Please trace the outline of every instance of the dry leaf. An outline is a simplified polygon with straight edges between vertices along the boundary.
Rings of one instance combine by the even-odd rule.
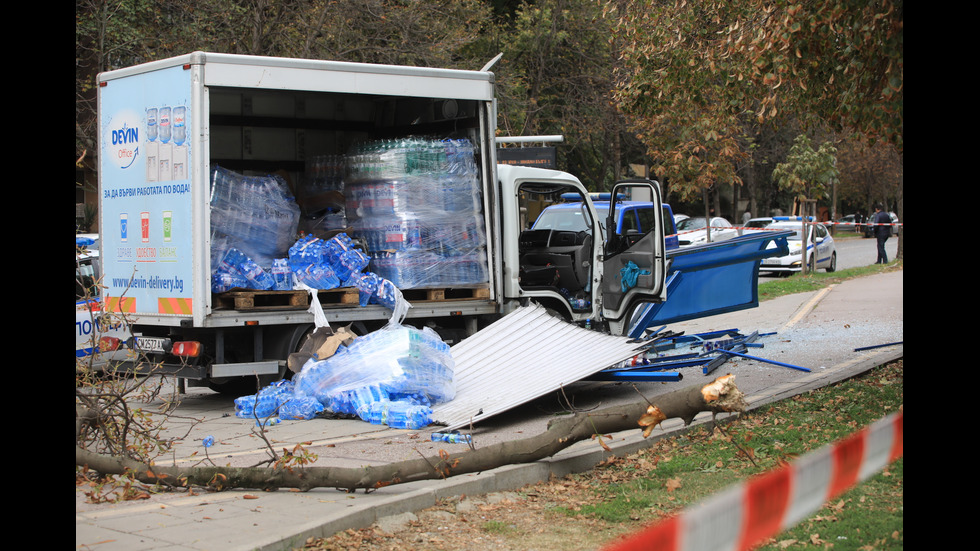
[[[656,426],[667,418],[665,414],[656,406],[649,406],[646,413],[642,416],[638,422],[640,426],[645,427],[643,431],[643,438],[648,437],[649,435]]]
[[[243,499],[248,499],[246,500],[253,499],[259,499],[259,497],[255,495],[251,494],[245,494],[244,496],[243,494]]]
[[[668,492],[670,493],[682,486],[681,483],[680,478],[667,479],[665,486]]]

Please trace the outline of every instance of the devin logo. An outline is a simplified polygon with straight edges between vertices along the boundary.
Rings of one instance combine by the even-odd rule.
[[[133,165],[139,154],[141,124],[135,113],[129,110],[118,113],[112,117],[108,125],[106,134],[104,138],[106,142],[105,150],[108,155],[110,161],[120,168],[125,169]]]

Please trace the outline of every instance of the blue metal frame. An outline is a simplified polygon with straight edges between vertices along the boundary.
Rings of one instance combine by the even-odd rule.
[[[792,235],[792,231],[775,232],[761,232],[721,242],[668,251],[667,256],[670,266],[667,278],[668,299],[664,302],[645,304],[636,320],[629,328],[628,337],[638,338],[647,327],[699,318],[751,308],[758,306],[758,280],[760,259],[788,254],[787,236]],[[777,246],[768,249],[769,242],[775,242]]]
[[[657,352],[674,349],[684,346],[695,347],[700,344],[705,346],[705,350],[699,353],[673,354],[644,360],[648,363],[635,366],[611,368],[599,372],[585,379],[590,381],[641,382],[663,382],[678,381],[683,378],[682,374],[665,370],[697,366],[702,366],[703,374],[707,375],[726,362],[733,356],[741,357],[806,372],[812,371],[804,367],[745,354],[747,348],[760,348],[764,345],[754,342],[760,337],[776,334],[754,332],[748,335],[741,335],[737,329],[720,330],[690,335],[672,335],[656,337],[665,327],[661,327],[644,339],[652,341],[640,349]],[[709,347],[711,339],[724,339],[714,343],[715,347]]]

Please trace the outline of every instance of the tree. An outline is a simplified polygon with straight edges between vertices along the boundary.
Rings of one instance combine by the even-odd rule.
[[[836,148],[829,142],[822,143],[817,150],[813,149],[811,139],[802,133],[794,140],[794,144],[788,153],[786,162],[778,164],[773,171],[772,177],[778,184],[780,188],[791,191],[801,200],[808,200],[817,197],[825,197],[829,186],[839,175],[836,165]]]
[[[785,163],[779,163],[773,171],[773,178],[782,189],[789,190],[794,193],[800,205],[799,214],[803,216],[802,227],[802,254],[801,270],[804,275],[809,270],[807,252],[810,235],[808,231],[808,218],[817,211],[806,208],[808,204],[815,204],[815,197],[825,197],[830,184],[837,179],[838,174],[835,155],[836,149],[833,145],[825,142],[814,152],[810,139],[803,133],[796,138]]]
[[[425,2],[407,2],[396,0],[217,0],[202,3],[191,0],[160,2],[149,0],[80,0],[76,5],[76,157],[84,150],[96,151],[95,78],[100,72],[198,51],[413,65],[478,69],[486,60],[474,59],[468,49],[480,38],[490,14],[483,0],[432,0]]]
[[[606,3],[606,13],[617,21],[617,32],[623,42],[623,66],[616,93],[617,101],[655,161],[692,195],[715,182],[741,182],[734,167],[746,157],[745,142],[739,140],[746,123],[769,124],[790,113],[807,125],[823,125],[837,133],[857,132],[869,141],[884,140],[903,151],[903,5],[901,0],[859,0],[832,3],[802,2],[794,0],[711,0],[702,2],[649,0],[632,2],[614,0]]]
[[[566,0],[541,0],[534,2],[523,2],[513,13],[513,18],[502,18],[493,31],[504,55],[495,70],[500,107],[499,126],[503,134],[519,136],[561,134],[565,139],[559,153],[559,167],[578,175],[592,189],[605,189],[620,176],[623,149],[625,122],[612,101],[613,76],[612,68],[615,63],[615,45],[610,39],[612,32],[611,21],[602,18],[598,4]]]
[[[838,166],[840,173],[842,200],[866,214],[871,212],[874,203],[880,201],[892,210],[897,207],[899,181],[901,174],[901,166],[898,153],[892,145],[882,142],[871,144],[859,141],[846,141],[838,149]]]

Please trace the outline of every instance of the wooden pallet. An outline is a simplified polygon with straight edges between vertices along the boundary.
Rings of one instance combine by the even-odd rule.
[[[308,294],[304,291],[271,291],[242,289],[234,290],[212,295],[212,304],[214,309],[255,310],[290,309],[296,309],[307,308],[309,304]]]
[[[304,290],[272,291],[239,289],[212,295],[212,304],[215,309],[230,309],[248,311],[266,310],[305,309],[309,307],[310,301],[309,293]],[[359,302],[357,289],[352,287],[324,290],[318,290],[317,297],[322,306],[357,306]]]
[[[322,306],[359,306],[359,292],[357,288],[353,287],[344,287],[327,290],[318,290],[317,294],[318,300]]]
[[[442,288],[420,289],[412,289],[402,290],[402,294],[407,301],[412,303],[429,302],[438,302],[458,300],[484,300],[490,297],[489,288],[485,287],[479,288]]]

